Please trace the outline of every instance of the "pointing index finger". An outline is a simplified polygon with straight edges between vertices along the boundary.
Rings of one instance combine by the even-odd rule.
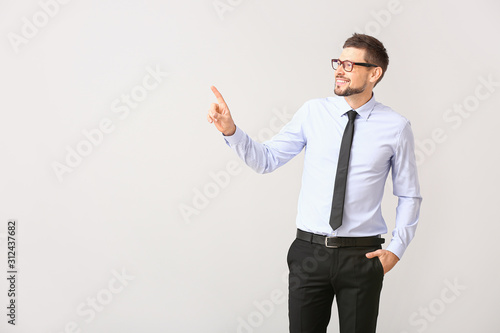
[[[215,95],[217,99],[219,104],[226,104],[222,96],[215,86],[211,86],[211,89]]]

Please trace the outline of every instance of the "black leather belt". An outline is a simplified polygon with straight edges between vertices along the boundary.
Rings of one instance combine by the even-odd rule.
[[[324,245],[329,248],[350,247],[354,247],[373,246],[380,245],[384,243],[385,239],[378,236],[364,237],[330,237],[307,232],[297,229],[297,239],[303,240],[311,243],[320,244]]]

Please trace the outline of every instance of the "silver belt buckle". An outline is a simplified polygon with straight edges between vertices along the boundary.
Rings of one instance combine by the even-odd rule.
[[[325,246],[328,248],[339,248],[339,246],[335,245],[329,246],[328,243],[328,239],[337,238],[335,237],[325,237]]]

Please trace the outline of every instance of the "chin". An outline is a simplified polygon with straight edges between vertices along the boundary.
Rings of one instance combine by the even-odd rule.
[[[334,90],[334,92],[337,96],[341,96],[346,97],[354,95],[363,93],[365,90],[366,86],[365,86],[361,88],[356,88],[346,87],[342,89],[336,86]]]
[[[346,90],[347,89],[336,88],[338,87],[334,88],[334,93],[339,96],[345,96]]]

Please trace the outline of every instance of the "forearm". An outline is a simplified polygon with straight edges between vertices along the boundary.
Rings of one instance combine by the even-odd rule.
[[[387,248],[387,249],[396,255],[399,259],[401,259],[408,246],[414,237],[419,219],[419,212],[422,199],[419,195],[414,197],[399,197],[398,204],[396,211],[396,221],[394,230],[392,232],[392,238],[390,243]]]
[[[228,146],[251,168],[258,173],[268,173],[280,166],[279,162],[273,155],[269,147],[264,144],[255,141],[242,130],[238,126],[232,136],[223,136]]]

